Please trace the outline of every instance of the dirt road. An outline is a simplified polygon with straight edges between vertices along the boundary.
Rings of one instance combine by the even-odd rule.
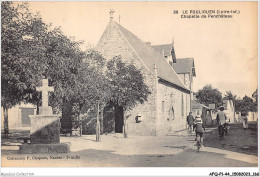
[[[216,128],[208,128],[205,134],[205,146],[200,153],[197,153],[194,139],[195,135],[189,136],[186,131],[166,136],[143,136],[123,138],[121,135],[102,135],[102,142],[95,142],[95,135],[85,135],[81,137],[61,137],[61,141],[71,145],[71,152],[67,154],[19,154],[18,151],[20,143],[7,140],[2,141],[2,166],[31,167],[256,167],[258,162],[257,151],[257,133],[256,124],[251,124],[248,130],[243,130],[241,125],[232,125],[230,133],[222,142],[219,139]]]

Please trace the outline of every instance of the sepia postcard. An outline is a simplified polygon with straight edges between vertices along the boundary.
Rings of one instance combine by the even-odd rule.
[[[195,170],[199,174],[210,176],[259,176],[258,161],[258,1],[164,1],[33,1],[1,1],[1,167],[76,167],[176,167],[209,167],[206,172]],[[3,171],[1,175],[6,176],[10,175],[31,176],[37,175],[27,170],[14,173]],[[239,169],[216,170],[215,167],[256,167],[249,170]],[[172,170],[168,174],[173,176],[180,172]],[[195,175],[191,172],[183,172],[184,175]]]

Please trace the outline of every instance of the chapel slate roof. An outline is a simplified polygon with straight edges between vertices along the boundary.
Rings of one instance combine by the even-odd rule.
[[[173,67],[176,73],[180,74],[183,73],[188,73],[192,71],[194,77],[195,76],[196,76],[195,68],[194,63],[194,59],[192,58],[180,58],[182,59],[178,59],[177,58],[176,63],[173,63]]]
[[[155,70],[154,69],[154,65],[156,62],[158,77],[181,88],[187,90],[185,91],[189,92],[189,89],[185,87],[183,83],[171,66],[170,66],[162,55],[158,51],[139,39],[139,38],[119,24],[115,22],[118,28],[126,39],[136,52],[140,58],[148,68],[151,71]]]
[[[171,54],[172,48],[172,44],[165,44],[161,45],[156,45],[150,46],[154,48],[162,54],[163,52],[164,54],[164,56],[170,56]]]

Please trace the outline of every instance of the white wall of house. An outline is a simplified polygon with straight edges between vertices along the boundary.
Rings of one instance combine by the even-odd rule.
[[[191,96],[191,100],[194,100],[193,95],[193,76],[188,73],[179,73],[178,75],[181,80],[188,89],[192,91]]]
[[[248,113],[247,117],[249,122],[252,121],[258,121],[258,112],[248,112]],[[236,114],[236,118],[238,122],[243,122],[243,117],[241,116],[241,112],[237,113]]]
[[[249,112],[247,116],[249,122],[250,121],[258,121],[258,112]]]
[[[224,112],[225,112],[230,123],[234,123],[238,121],[237,120],[234,116],[235,114],[234,115],[234,110],[233,101],[231,100],[227,100],[226,110],[225,108]]]
[[[31,104],[20,103],[22,104],[18,105],[17,105],[8,110],[8,121],[9,129],[24,129],[22,128],[27,127],[29,126],[24,126],[22,122],[22,109],[25,108],[30,108],[34,109],[34,115],[36,115],[36,106]],[[3,131],[4,125],[4,119],[3,106],[1,109],[1,127]]]

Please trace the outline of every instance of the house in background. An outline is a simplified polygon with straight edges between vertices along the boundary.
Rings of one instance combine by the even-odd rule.
[[[172,66],[173,66],[173,63],[176,63],[176,57],[174,49],[174,43],[170,44],[156,45],[154,45],[150,46],[153,47],[155,49],[164,56],[167,62]],[[148,44],[152,44],[150,43],[148,42]]]
[[[190,100],[193,100],[193,77],[196,77],[196,74],[194,60],[193,58],[181,58],[177,59],[176,56],[174,48],[174,43],[170,43],[172,44],[154,45],[151,46],[163,55],[161,56],[164,56],[166,60],[173,68],[180,78],[186,87],[191,91]]]
[[[212,121],[212,117],[210,109],[206,106],[195,101],[194,100],[195,95],[193,93],[193,77],[196,77],[196,74],[194,60],[193,58],[182,58],[176,59],[176,56],[174,48],[174,43],[170,44],[156,45],[152,45],[152,47],[162,54],[162,56],[164,56],[166,60],[178,75],[178,76],[182,81],[186,87],[190,90],[190,97],[191,107],[190,109],[194,116],[200,115],[204,121],[207,125],[211,125]]]
[[[106,60],[110,60],[116,56],[121,56],[122,60],[127,63],[131,63],[135,65],[137,69],[141,70],[145,78],[145,82],[148,86],[151,92],[147,101],[142,104],[139,104],[134,108],[124,114],[128,117],[126,124],[128,135],[155,135],[166,134],[175,131],[186,129],[186,117],[190,110],[190,89],[185,86],[180,78],[166,59],[164,55],[160,52],[138,38],[138,37],[122,26],[114,21],[111,15],[110,21],[96,47],[96,50],[100,52]],[[115,118],[115,127],[120,127],[115,129],[115,133],[122,133],[122,113],[118,113],[119,116]],[[139,117],[141,114],[141,121],[136,121],[136,117]],[[168,50],[163,52],[168,55]]]
[[[8,125],[10,130],[14,129],[19,130],[30,130],[30,125],[31,127],[29,115],[36,115],[36,106],[31,104],[28,104],[22,103],[20,104],[15,106],[8,110]],[[1,108],[1,125],[2,131],[4,128],[4,119],[3,108]]]
[[[249,122],[258,121],[258,112],[248,112],[247,117]],[[243,122],[243,117],[241,116],[241,112],[237,112],[236,114],[235,112],[235,117],[238,122]]]
[[[258,112],[249,112],[247,116],[249,122],[250,121],[258,121]]]
[[[201,116],[201,117],[203,121],[204,125],[212,125],[213,122],[211,121],[213,120],[212,117],[212,109],[211,109],[203,104],[201,104],[193,100],[191,102],[192,108],[192,112],[195,118],[197,116]]]
[[[257,111],[255,112],[249,112],[248,115],[248,121],[258,121],[258,112]],[[258,105],[258,89],[256,89],[256,90],[252,95],[252,97],[253,101],[257,103]]]
[[[173,63],[173,67],[175,71],[181,79],[186,87],[191,91],[190,99],[193,100],[193,77],[196,77],[195,67],[194,60],[193,58],[181,58],[176,60],[176,63]]]
[[[223,100],[223,102],[224,112],[226,113],[228,121],[231,123],[235,123],[238,122],[238,121],[235,116],[235,114],[234,105],[232,100]]]

